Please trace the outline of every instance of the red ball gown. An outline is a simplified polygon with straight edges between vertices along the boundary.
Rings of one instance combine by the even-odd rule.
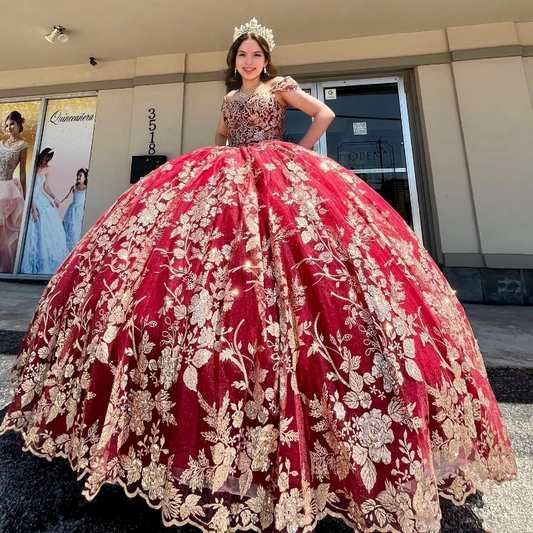
[[[231,146],[202,148],[163,165],[121,196],[81,241],[52,278],[40,302],[14,369],[16,393],[0,429],[22,431],[25,449],[43,457],[65,457],[85,481],[84,495],[91,500],[105,483],[119,483],[129,496],[139,495],[161,512],[165,525],[193,524],[203,531],[217,533],[240,530],[296,532],[311,531],[324,515],[340,517],[356,531],[425,533],[440,531],[439,494],[461,504],[467,495],[513,477],[517,471],[511,446],[472,331],[452,289],[412,231],[382,198],[351,173],[328,158],[281,140],[285,108],[275,94],[299,88],[289,77],[265,92],[257,92],[246,101],[224,101],[223,110]]]

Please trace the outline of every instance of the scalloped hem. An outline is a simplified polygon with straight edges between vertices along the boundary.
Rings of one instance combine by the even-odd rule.
[[[226,529],[215,529],[194,518],[193,514],[186,518],[181,520],[177,518],[166,519],[162,509],[164,504],[163,500],[154,504],[150,499],[147,492],[140,488],[130,491],[126,482],[119,476],[103,480],[91,494],[86,485],[81,493],[88,501],[92,501],[98,494],[104,485],[119,485],[123,489],[126,496],[131,499],[140,496],[150,508],[161,511],[162,524],[166,527],[182,527],[186,525],[194,526],[204,533],[233,533],[241,531],[263,533],[267,531],[289,531],[293,533],[311,533],[315,529],[319,522],[328,516],[333,518],[340,519],[347,526],[353,529],[355,533],[403,533],[403,530],[388,524],[383,526],[375,525],[359,525],[349,517],[346,511],[332,508],[327,506],[321,511],[316,513],[311,523],[295,528],[276,529],[274,523],[264,529],[252,523],[246,525],[240,524],[233,526],[228,525]],[[464,505],[468,497],[475,493],[490,494],[495,485],[499,485],[517,479],[517,474],[508,472],[505,479],[493,479],[488,477],[480,483],[476,484],[469,480],[472,485],[470,489],[464,491],[460,499],[446,490],[438,491],[438,496],[447,499],[457,506]],[[37,457],[51,461],[56,458],[61,458],[67,460],[78,481],[82,480],[84,477],[93,475],[98,471],[88,468],[80,469],[74,465],[72,459],[66,454],[60,451],[50,454],[43,453],[29,445],[24,444],[21,449]],[[417,521],[424,526],[423,533],[439,533],[441,520],[440,516],[436,521]],[[7,426],[0,429],[0,435],[13,431],[20,434],[24,438],[24,430],[19,428]],[[225,505],[230,517],[236,517],[239,515],[231,514],[230,505]],[[423,531],[415,527],[409,532],[416,533]],[[449,478],[438,478],[437,482],[444,481]],[[192,495],[198,495],[191,490]],[[180,508],[186,504],[180,503]],[[463,475],[462,479],[469,479]]]

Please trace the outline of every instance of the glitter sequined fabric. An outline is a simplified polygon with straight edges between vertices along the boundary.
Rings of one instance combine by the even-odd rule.
[[[297,146],[275,140],[252,144],[254,127],[265,132],[285,111],[272,90],[263,108],[277,110],[231,134],[243,146],[203,148],[167,163],[126,192],[81,241],[47,286],[13,371],[17,391],[0,430],[21,430],[26,449],[46,457],[64,456],[85,480],[85,496],[93,498],[104,483],[120,483],[129,496],[139,495],[161,512],[165,525],[193,524],[205,532],[221,533],[238,530],[308,532],[327,514],[340,517],[356,531],[426,533],[440,531],[439,494],[460,503],[471,493],[515,476],[514,456],[477,345],[462,308],[436,265],[397,213],[368,186],[332,160]],[[239,127],[243,106],[227,106],[223,112]],[[274,90],[297,89],[287,78]]]
[[[276,84],[268,91],[256,91],[247,99],[234,98],[230,99],[224,99],[222,106],[222,112],[228,131],[228,144],[232,147],[249,146],[267,140],[280,140],[282,137],[284,121],[286,110],[285,106],[276,99],[275,95],[284,91],[294,91],[300,88],[292,78],[288,77],[281,82]]]

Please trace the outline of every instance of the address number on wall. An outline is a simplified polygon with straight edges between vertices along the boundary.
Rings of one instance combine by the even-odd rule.
[[[150,140],[148,147],[148,154],[153,156],[156,152],[155,135],[156,127],[157,129],[156,122],[156,112],[155,108],[150,108],[148,111],[149,124],[148,127],[149,132]]]

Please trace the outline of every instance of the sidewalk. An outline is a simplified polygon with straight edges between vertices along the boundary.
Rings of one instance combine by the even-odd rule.
[[[527,367],[533,369],[533,307],[525,306],[495,306],[471,304],[464,305],[487,366]],[[4,282],[0,281],[0,330],[25,332],[29,324],[44,289],[46,285],[39,283],[32,283]]]
[[[465,308],[484,357],[491,382],[506,420],[517,458],[519,470],[518,480],[496,487],[493,494],[472,498],[469,505],[457,508],[445,501],[441,501],[443,512],[442,533],[533,533],[533,307],[493,306],[467,304]],[[106,487],[94,502],[86,502],[81,495],[81,486],[65,461],[55,460],[51,463],[22,452],[20,436],[10,433],[0,437],[0,532],[5,533],[127,533],[167,533],[199,533],[191,527],[165,529],[162,525],[159,513],[150,509],[139,498],[130,500],[116,487]],[[10,402],[11,391],[7,378],[23,335],[29,324],[44,288],[43,284],[0,282],[0,411]],[[315,533],[348,533],[348,530],[334,521],[326,520],[317,527]],[[104,510],[110,503],[114,513]]]

